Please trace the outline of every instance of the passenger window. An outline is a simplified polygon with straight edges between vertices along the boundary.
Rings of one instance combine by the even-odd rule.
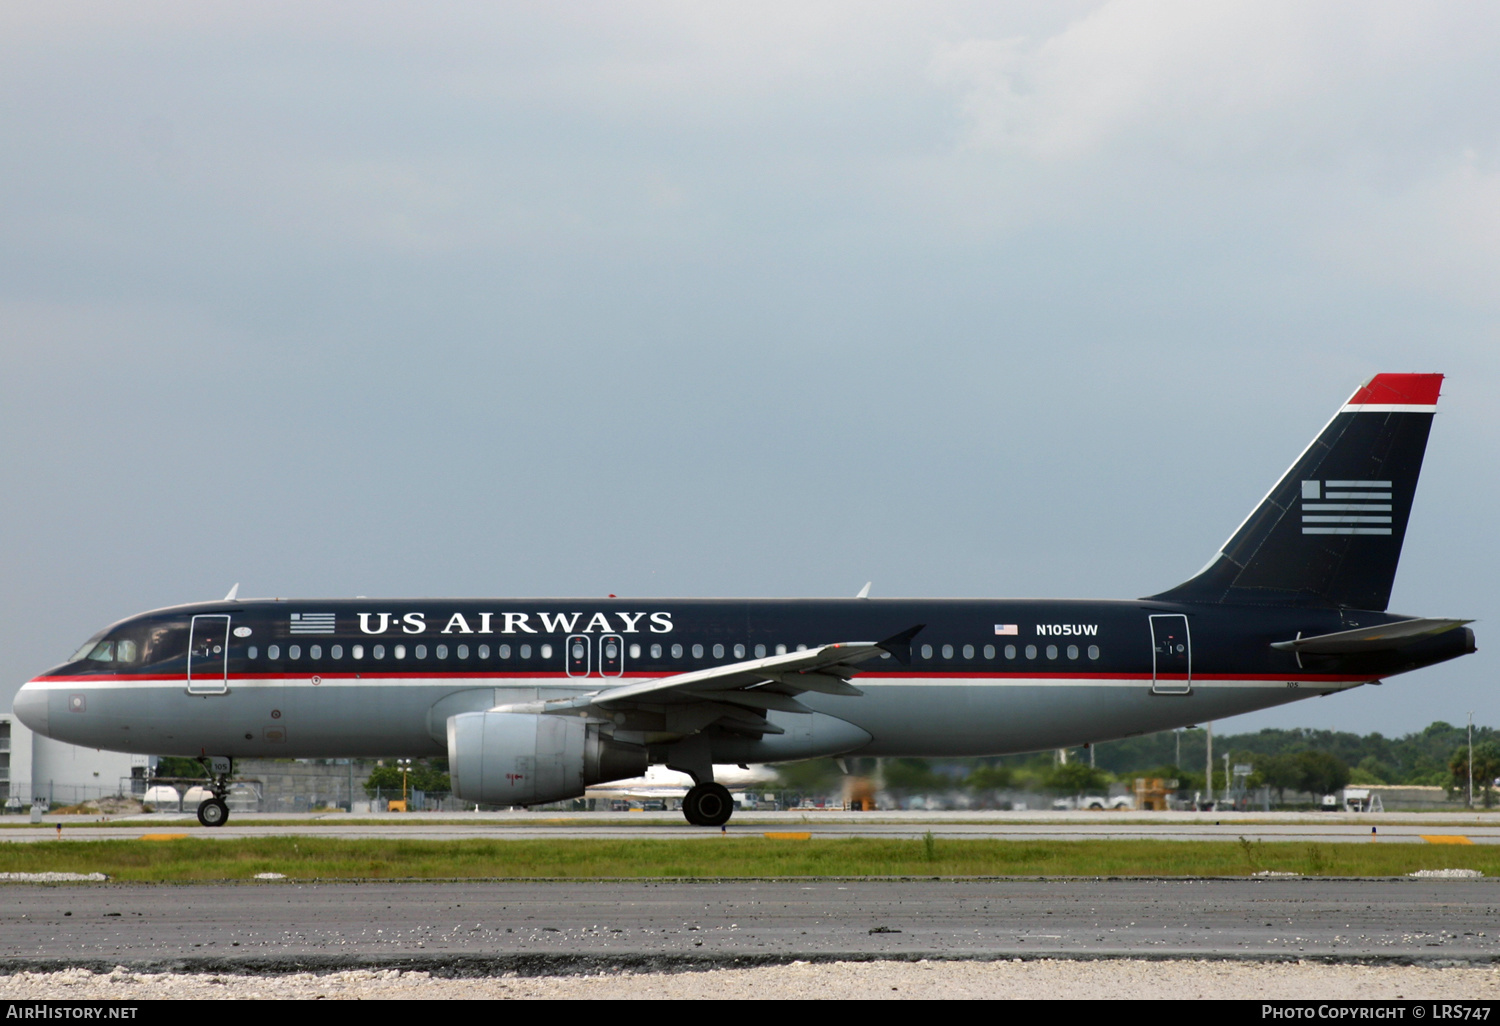
[[[456,649],[456,656],[460,659],[468,659],[470,652],[468,644],[459,644]]]
[[[360,644],[355,644],[351,646],[351,657],[356,660],[361,660],[364,655],[364,646]]]
[[[778,644],[775,649],[776,655],[785,655],[787,652],[787,646],[784,644]]]
[[[986,660],[993,660],[996,656],[996,650],[994,645],[985,645],[983,651],[983,655]]]
[[[435,648],[436,659],[447,659],[449,654],[448,646],[445,644],[438,644]]]
[[[672,659],[677,659],[682,658],[685,650],[681,644],[673,644],[670,650]]]
[[[735,659],[744,659],[746,654],[746,648],[744,644],[740,643],[733,646],[733,651]]]
[[[380,660],[384,658],[385,654],[385,646],[382,644],[377,644],[372,647],[372,658],[376,660]]]
[[[932,646],[928,644],[924,644],[921,649],[921,657],[924,659],[931,659],[933,655],[933,650]]]
[[[253,645],[247,647],[247,659],[254,660],[257,658],[258,652],[257,646]]]
[[[1048,645],[1046,648],[1046,657],[1050,660],[1056,660],[1058,653],[1058,649],[1056,645]]]
[[[267,656],[269,660],[276,660],[280,658],[280,649],[278,645],[272,644],[267,647]]]
[[[704,646],[701,644],[694,644],[692,647],[692,656],[696,659],[702,659],[704,652]]]
[[[484,660],[488,660],[490,657],[490,646],[486,644],[478,646],[477,654],[479,659]]]
[[[322,656],[322,650],[321,645],[314,644],[309,646],[309,655],[312,660],[319,660]]]
[[[767,653],[767,647],[763,644],[757,644],[754,649],[755,658],[764,658]]]
[[[414,649],[414,655],[416,659],[422,660],[427,658],[427,646],[424,644],[417,644]]]
[[[300,658],[301,652],[301,645],[288,645],[287,654],[289,660],[295,660]]]
[[[507,644],[503,644],[498,647],[498,657],[507,661],[511,656],[511,647]]]
[[[549,644],[542,644],[540,647],[540,654],[542,658],[547,659],[552,657],[553,653],[553,647]]]
[[[393,654],[394,658],[399,660],[406,658],[406,646],[403,644],[397,644],[393,646]]]
[[[660,659],[662,656],[663,651],[662,646],[659,644],[652,644],[650,648],[650,656],[653,660]]]
[[[806,644],[797,644],[795,650],[800,652],[801,651],[806,651],[808,647]]]
[[[1100,657],[1100,650],[1098,645],[1090,645],[1087,651],[1088,657],[1091,660],[1098,660]]]
[[[1029,660],[1034,660],[1037,656],[1037,647],[1034,645],[1027,645],[1025,648],[1025,657]]]
[[[632,660],[636,660],[640,658],[642,649],[639,643],[632,643],[629,647],[629,658]]]
[[[331,658],[335,660],[342,659],[343,651],[342,645],[338,644],[332,645],[330,650]]]
[[[962,650],[964,659],[971,660],[974,658],[975,650],[974,645],[965,645]]]
[[[1075,645],[1068,645],[1066,651],[1067,657],[1071,660],[1076,660],[1079,656],[1079,648]]]
[[[725,650],[724,646],[721,644],[715,644],[713,647],[713,656],[715,659],[719,659],[723,658]]]
[[[952,645],[944,645],[942,648],[942,655],[944,659],[952,659],[954,654],[954,649]]]
[[[523,644],[519,646],[519,658],[523,659],[527,659],[531,658],[532,652],[531,644]]]

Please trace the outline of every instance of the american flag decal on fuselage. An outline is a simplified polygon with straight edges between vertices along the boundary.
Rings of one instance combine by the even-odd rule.
[[[1320,480],[1303,480],[1302,485],[1302,535],[1392,535],[1391,481]]]
[[[336,627],[336,613],[290,613],[289,634],[334,634]]]

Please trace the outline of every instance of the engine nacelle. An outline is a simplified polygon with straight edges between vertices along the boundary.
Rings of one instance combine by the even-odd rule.
[[[598,725],[577,717],[554,715],[485,711],[458,714],[447,719],[449,766],[452,794],[462,800],[488,804],[517,805],[540,804],[582,796],[588,785],[645,774],[647,763],[646,749],[616,743],[601,734]]]

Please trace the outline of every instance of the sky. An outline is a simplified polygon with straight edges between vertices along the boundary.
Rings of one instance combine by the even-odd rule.
[[[0,5],[0,701],[106,623],[153,607],[221,597],[238,581],[243,596],[851,596],[869,579],[877,596],[1135,597],[1169,588],[1199,569],[1356,386],[1378,371],[1448,374],[1391,604],[1399,613],[1474,618],[1479,654],[1370,687],[1218,723],[1217,731],[1301,726],[1403,735],[1437,719],[1500,724],[1488,634],[1500,624],[1494,520],[1500,403],[1500,6],[1476,3],[620,3],[169,3]]]

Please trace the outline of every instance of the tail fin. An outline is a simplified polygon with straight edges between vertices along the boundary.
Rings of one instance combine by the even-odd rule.
[[[1386,610],[1443,376],[1439,374],[1379,374],[1355,393],[1200,573],[1187,582],[1151,598],[1182,602],[1308,605]]]

